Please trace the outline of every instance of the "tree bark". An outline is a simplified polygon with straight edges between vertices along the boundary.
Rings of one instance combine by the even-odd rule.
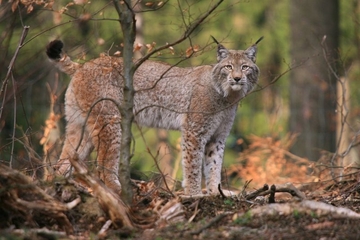
[[[123,0],[125,1],[114,0],[115,7],[118,13],[123,36],[123,64],[124,92],[123,101],[121,104],[120,112],[122,117],[121,122],[122,137],[121,142],[121,150],[119,172],[119,177],[122,188],[122,198],[124,202],[130,204],[132,200],[132,192],[130,176],[130,160],[132,156],[131,151],[131,146],[132,136],[131,127],[134,117],[133,112],[134,98],[133,77],[134,73],[133,54],[133,48],[136,32],[135,19],[135,15],[132,8],[131,0]]]
[[[302,63],[301,66],[291,71],[290,76],[291,81],[290,86],[290,113],[289,128],[291,132],[295,132],[299,134],[298,140],[291,150],[295,154],[312,160],[316,160],[320,157],[321,150],[331,151],[335,151],[336,143],[336,78],[331,74],[328,66],[326,60],[334,65],[337,58],[337,50],[339,43],[339,4],[338,0],[305,0],[301,1],[295,0],[290,1],[290,17],[291,39],[290,53],[292,58],[292,62]],[[323,47],[325,45],[328,53],[325,60],[323,53]],[[326,39],[323,46],[322,41],[326,34]]]

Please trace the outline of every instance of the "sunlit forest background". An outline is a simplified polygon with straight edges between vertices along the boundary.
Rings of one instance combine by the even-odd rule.
[[[266,180],[266,173],[281,177],[296,173],[300,175],[313,173],[310,162],[327,166],[356,167],[358,160],[357,138],[359,129],[360,95],[358,79],[360,75],[360,0],[328,1],[337,3],[338,16],[324,16],[325,25],[328,18],[335,20],[339,30],[334,28],[337,38],[337,49],[327,49],[327,43],[331,37],[315,33],[319,48],[314,49],[314,53],[297,60],[291,47],[294,42],[291,32],[296,30],[295,25],[315,12],[321,16],[323,10],[322,6],[303,14],[297,21],[291,19],[296,1],[284,0],[227,0],[184,42],[151,58],[173,64],[181,60],[182,67],[216,63],[216,46],[211,37],[212,35],[228,49],[245,49],[263,35],[264,39],[258,46],[257,64],[261,70],[261,75],[257,88],[240,103],[233,128],[227,140],[224,163],[224,174],[230,177],[231,184],[239,184],[247,178]],[[0,141],[0,162],[22,170],[28,174],[52,163],[60,154],[65,125],[64,114],[64,93],[70,79],[52,66],[45,53],[47,43],[55,39],[61,39],[65,44],[65,50],[75,61],[84,62],[104,54],[113,55],[122,50],[122,36],[117,14],[110,1],[100,0],[95,1],[79,0],[39,1],[37,5],[29,1],[0,1],[0,78],[1,82]],[[187,26],[202,13],[207,11],[212,2],[195,0],[171,1],[143,1],[139,4],[138,27],[135,54],[139,58],[151,48],[164,45],[179,38]],[[330,78],[319,80],[332,97],[325,105],[333,105],[334,116],[323,118],[333,122],[327,139],[334,138],[333,142],[324,147],[315,143],[311,146],[317,153],[313,154],[300,150],[307,140],[300,137],[304,132],[297,132],[291,123],[294,110],[291,97],[300,96],[304,103],[313,104],[312,100],[307,99],[306,89],[310,88],[315,75],[302,75],[306,80],[303,85],[294,82],[293,71],[316,66],[316,61],[329,62],[326,74]],[[141,128],[133,125],[134,153],[131,164],[134,172],[139,175],[156,172],[154,160],[159,162],[161,170],[174,178],[181,179],[180,154],[180,133]],[[30,26],[29,31],[15,59],[11,73],[7,75],[11,61],[17,49],[25,26]],[[302,130],[315,133],[311,125],[313,121],[309,118],[309,127]],[[334,51],[336,57],[327,57],[327,51]],[[187,59],[190,49],[196,53]],[[307,28],[312,29],[313,24],[309,24]],[[91,157],[96,159],[96,152]],[[317,59],[314,64],[311,59]],[[314,47],[309,43],[307,47]]]

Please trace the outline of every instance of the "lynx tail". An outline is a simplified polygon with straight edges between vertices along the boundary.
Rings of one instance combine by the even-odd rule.
[[[58,40],[54,40],[47,45],[46,52],[47,56],[51,59],[60,70],[69,75],[73,75],[76,71],[81,65],[72,61],[69,56],[66,55],[62,50],[62,49],[64,45],[62,41]]]

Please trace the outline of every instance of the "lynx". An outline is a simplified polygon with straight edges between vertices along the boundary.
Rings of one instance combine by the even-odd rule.
[[[134,121],[141,126],[178,130],[182,133],[182,146],[183,186],[185,195],[202,195],[202,165],[204,171],[207,194],[213,195],[218,194],[218,186],[221,182],[221,172],[225,143],[227,137],[233,124],[239,101],[247,95],[254,87],[258,81],[259,71],[256,61],[257,44],[261,39],[245,50],[228,50],[214,39],[217,44],[217,64],[182,68],[151,60],[145,61],[136,71],[134,75]],[[117,176],[118,172],[122,131],[120,126],[121,116],[117,105],[122,101],[123,91],[122,58],[107,56],[103,56],[83,64],[75,63],[62,51],[63,43],[59,40],[54,40],[47,47],[47,55],[60,70],[71,76],[71,81],[65,95],[66,137],[60,158],[56,166],[56,174],[66,174],[70,168],[69,158],[76,156],[84,162],[94,147],[97,151],[97,170],[102,181],[115,192],[120,193],[121,186]]]

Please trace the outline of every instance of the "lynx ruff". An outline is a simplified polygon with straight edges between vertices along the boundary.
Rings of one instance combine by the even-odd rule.
[[[206,65],[195,67],[182,68],[155,61],[145,61],[136,71],[134,77],[134,111],[136,123],[142,126],[178,130],[182,131],[182,158],[184,195],[201,195],[202,168],[203,164],[207,194],[218,194],[218,186],[221,181],[221,170],[223,158],[225,141],[232,127],[239,101],[243,98],[253,89],[257,82],[259,74],[259,69],[256,64],[257,44],[261,39],[245,50],[228,50],[214,39],[217,44],[217,63],[212,65]],[[115,103],[120,104],[123,97],[123,59],[117,57],[103,56],[83,64],[74,63],[62,50],[64,44],[58,40],[54,40],[47,47],[47,55],[60,70],[71,76],[71,81],[66,92],[65,113],[67,122],[66,137],[60,158],[55,167],[56,174],[68,175],[70,168],[69,158],[76,157],[84,162],[94,147],[97,151],[97,170],[102,181],[109,187],[120,194],[121,186],[117,176],[119,166],[121,139],[120,113]],[[85,125],[85,131],[81,132]]]

